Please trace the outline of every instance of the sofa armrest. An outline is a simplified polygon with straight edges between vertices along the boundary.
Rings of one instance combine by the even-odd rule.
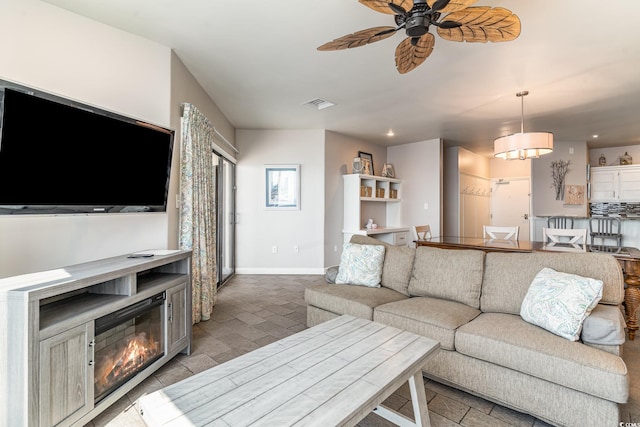
[[[584,320],[581,335],[581,340],[586,344],[592,344],[608,346],[615,346],[622,345],[625,341],[626,336],[625,331],[626,324],[619,306],[611,305],[598,304],[586,319]]]

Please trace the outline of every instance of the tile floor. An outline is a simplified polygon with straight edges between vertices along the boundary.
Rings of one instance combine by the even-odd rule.
[[[304,288],[311,284],[324,282],[324,276],[297,275],[269,276],[257,275],[241,275],[235,277],[218,291],[218,299],[211,320],[194,325],[192,354],[178,356],[96,418],[86,426],[135,427],[145,425],[137,412],[136,401],[142,395],[159,389],[238,356],[304,329],[306,320],[306,310],[303,298]],[[498,427],[502,426],[541,427],[547,424],[528,415],[519,413],[438,383],[424,379],[432,427],[475,426]],[[640,338],[625,343],[624,358],[630,373],[630,401],[621,407],[621,421],[640,423]],[[408,386],[405,385],[388,399],[386,404],[399,412],[412,415]],[[390,423],[374,414],[370,414],[358,425],[362,427],[390,426]],[[618,420],[612,420],[611,426],[618,426]]]

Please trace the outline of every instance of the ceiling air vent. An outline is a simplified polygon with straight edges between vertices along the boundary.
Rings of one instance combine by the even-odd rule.
[[[313,108],[317,110],[321,110],[330,107],[334,106],[335,104],[329,101],[320,98],[316,98],[303,104],[304,105]]]

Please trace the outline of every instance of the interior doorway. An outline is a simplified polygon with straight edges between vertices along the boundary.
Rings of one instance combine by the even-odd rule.
[[[519,226],[519,240],[530,240],[531,187],[529,178],[513,178],[509,179],[491,179],[491,224],[498,226]]]
[[[235,173],[235,164],[224,157],[214,152],[213,154],[214,174],[214,178],[216,189],[216,214],[217,230],[216,234],[217,258],[216,262],[217,268],[217,287],[219,288],[231,278],[235,273],[235,226],[236,222],[235,209],[236,192]]]

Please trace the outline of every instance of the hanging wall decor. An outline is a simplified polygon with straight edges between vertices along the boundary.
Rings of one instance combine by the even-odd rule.
[[[552,186],[555,190],[556,200],[564,200],[565,179],[566,175],[569,171],[570,160],[568,161],[559,160],[551,162],[552,176],[553,182]]]
[[[584,185],[565,185],[565,205],[584,205]]]

